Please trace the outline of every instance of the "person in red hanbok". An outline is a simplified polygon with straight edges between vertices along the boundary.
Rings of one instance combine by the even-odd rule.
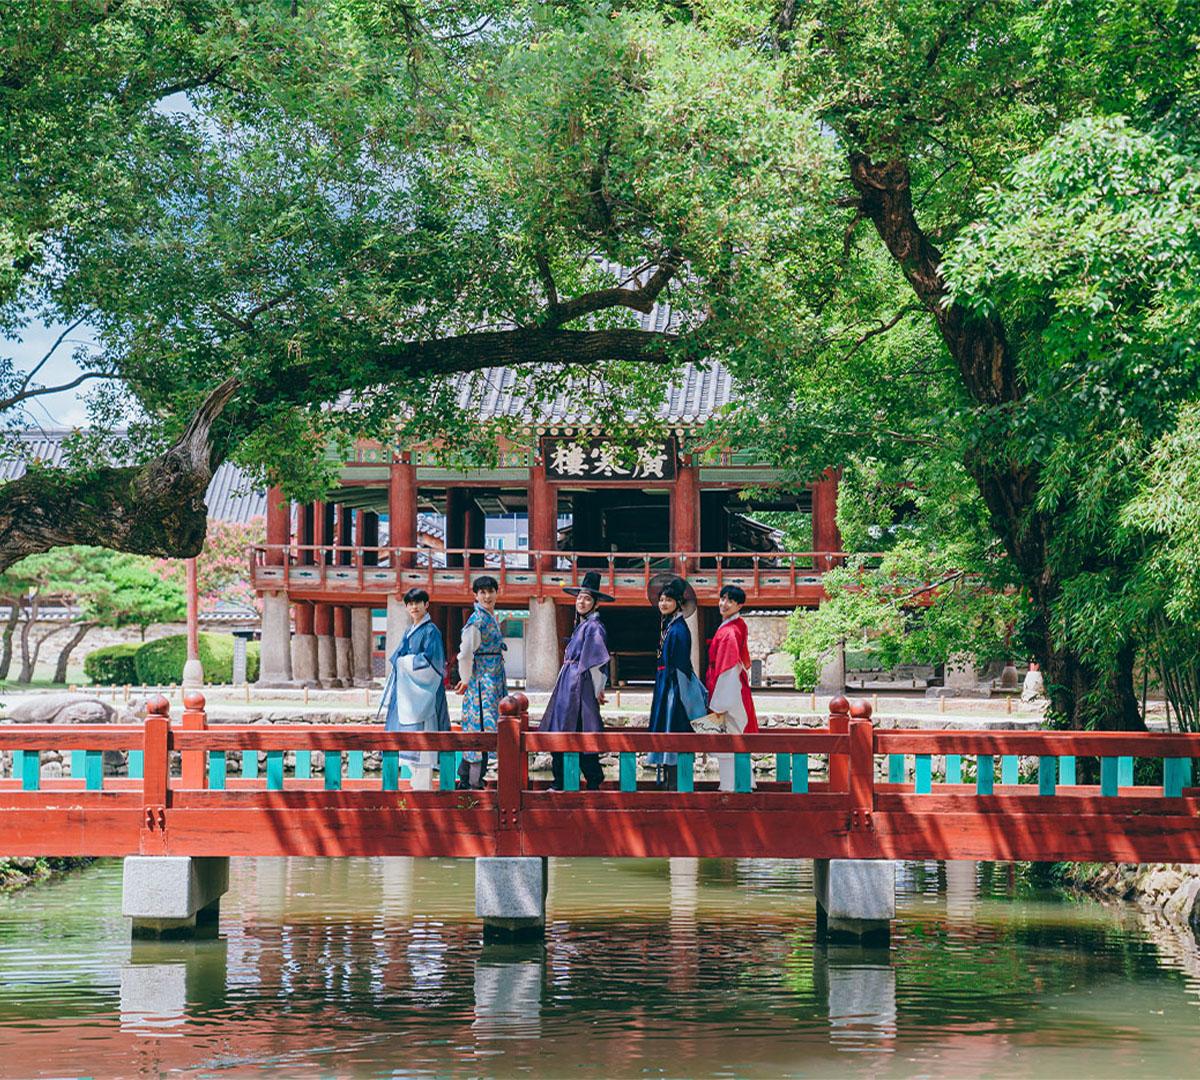
[[[743,589],[733,585],[726,585],[721,590],[718,604],[723,621],[708,645],[707,687],[710,711],[724,714],[726,731],[730,733],[751,733],[759,730],[748,678],[750,663],[747,626],[740,613],[746,598]],[[731,754],[717,754],[721,791],[734,791],[734,760]]]

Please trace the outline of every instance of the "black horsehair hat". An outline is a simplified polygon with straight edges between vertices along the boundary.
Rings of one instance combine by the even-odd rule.
[[[577,587],[573,586],[564,587],[564,592],[573,595],[577,595],[582,592],[589,593],[597,603],[602,602],[615,602],[613,597],[600,591],[600,574],[595,571],[587,571],[583,577],[581,585]]]
[[[654,575],[649,582],[647,593],[650,604],[656,606],[660,595],[664,594],[676,600],[679,610],[684,617],[689,617],[697,609],[697,599],[693,587],[684,578],[665,572]]]

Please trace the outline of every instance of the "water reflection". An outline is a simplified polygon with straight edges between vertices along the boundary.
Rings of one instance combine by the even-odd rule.
[[[478,1038],[538,1038],[541,1032],[540,1023],[543,984],[545,977],[545,947],[541,943],[512,945],[488,943],[484,945],[474,964],[474,1020],[472,1027]]]
[[[0,1039],[34,1075],[105,1075],[274,1068],[301,1075],[618,1075],[960,1075],[981,1070],[1013,1076],[1072,1070],[1095,1075],[1189,1074],[1200,1044],[1195,1023],[1200,954],[1191,935],[1151,924],[1132,911],[1049,896],[988,864],[919,864],[904,873],[891,952],[815,946],[810,867],[805,863],[691,860],[554,860],[551,867],[550,920],[545,946],[484,946],[473,913],[473,865],[467,860],[261,860],[236,861],[217,942],[129,943],[127,922],[119,918],[120,863],[107,864],[19,898],[0,898]]]
[[[818,998],[826,1007],[829,1019],[831,1042],[844,1048],[864,1048],[879,1049],[881,1043],[890,1043],[897,1034],[896,974],[889,949],[866,949],[858,947],[821,944],[814,947],[813,979]]]
[[[228,940],[218,939],[184,942],[133,941],[129,960],[120,969],[120,1025],[123,1030],[147,1034],[182,1026],[197,1009],[220,1009],[224,1003],[228,976]]]

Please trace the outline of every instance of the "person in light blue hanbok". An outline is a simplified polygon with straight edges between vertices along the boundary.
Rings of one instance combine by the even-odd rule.
[[[411,623],[389,660],[390,670],[380,708],[385,714],[385,726],[387,731],[449,731],[450,723],[445,687],[446,657],[442,635],[428,615],[429,597],[424,589],[412,588],[405,594],[404,601]],[[431,772],[436,755],[433,751],[401,752],[400,758],[410,763],[413,770],[413,788],[429,789]]]
[[[507,695],[503,634],[495,615],[498,587],[496,579],[489,575],[480,575],[471,583],[475,599],[474,610],[464,625],[458,659],[460,681],[454,690],[463,697],[462,728],[464,732],[494,732],[497,728],[500,700]],[[485,786],[488,761],[487,752],[464,751],[457,784],[458,789],[480,789]]]

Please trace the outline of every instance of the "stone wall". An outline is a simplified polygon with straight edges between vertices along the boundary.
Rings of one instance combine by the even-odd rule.
[[[1066,864],[1063,869],[1064,878],[1071,887],[1096,896],[1129,901],[1148,911],[1156,913],[1171,923],[1186,924],[1200,930],[1200,864]]]

